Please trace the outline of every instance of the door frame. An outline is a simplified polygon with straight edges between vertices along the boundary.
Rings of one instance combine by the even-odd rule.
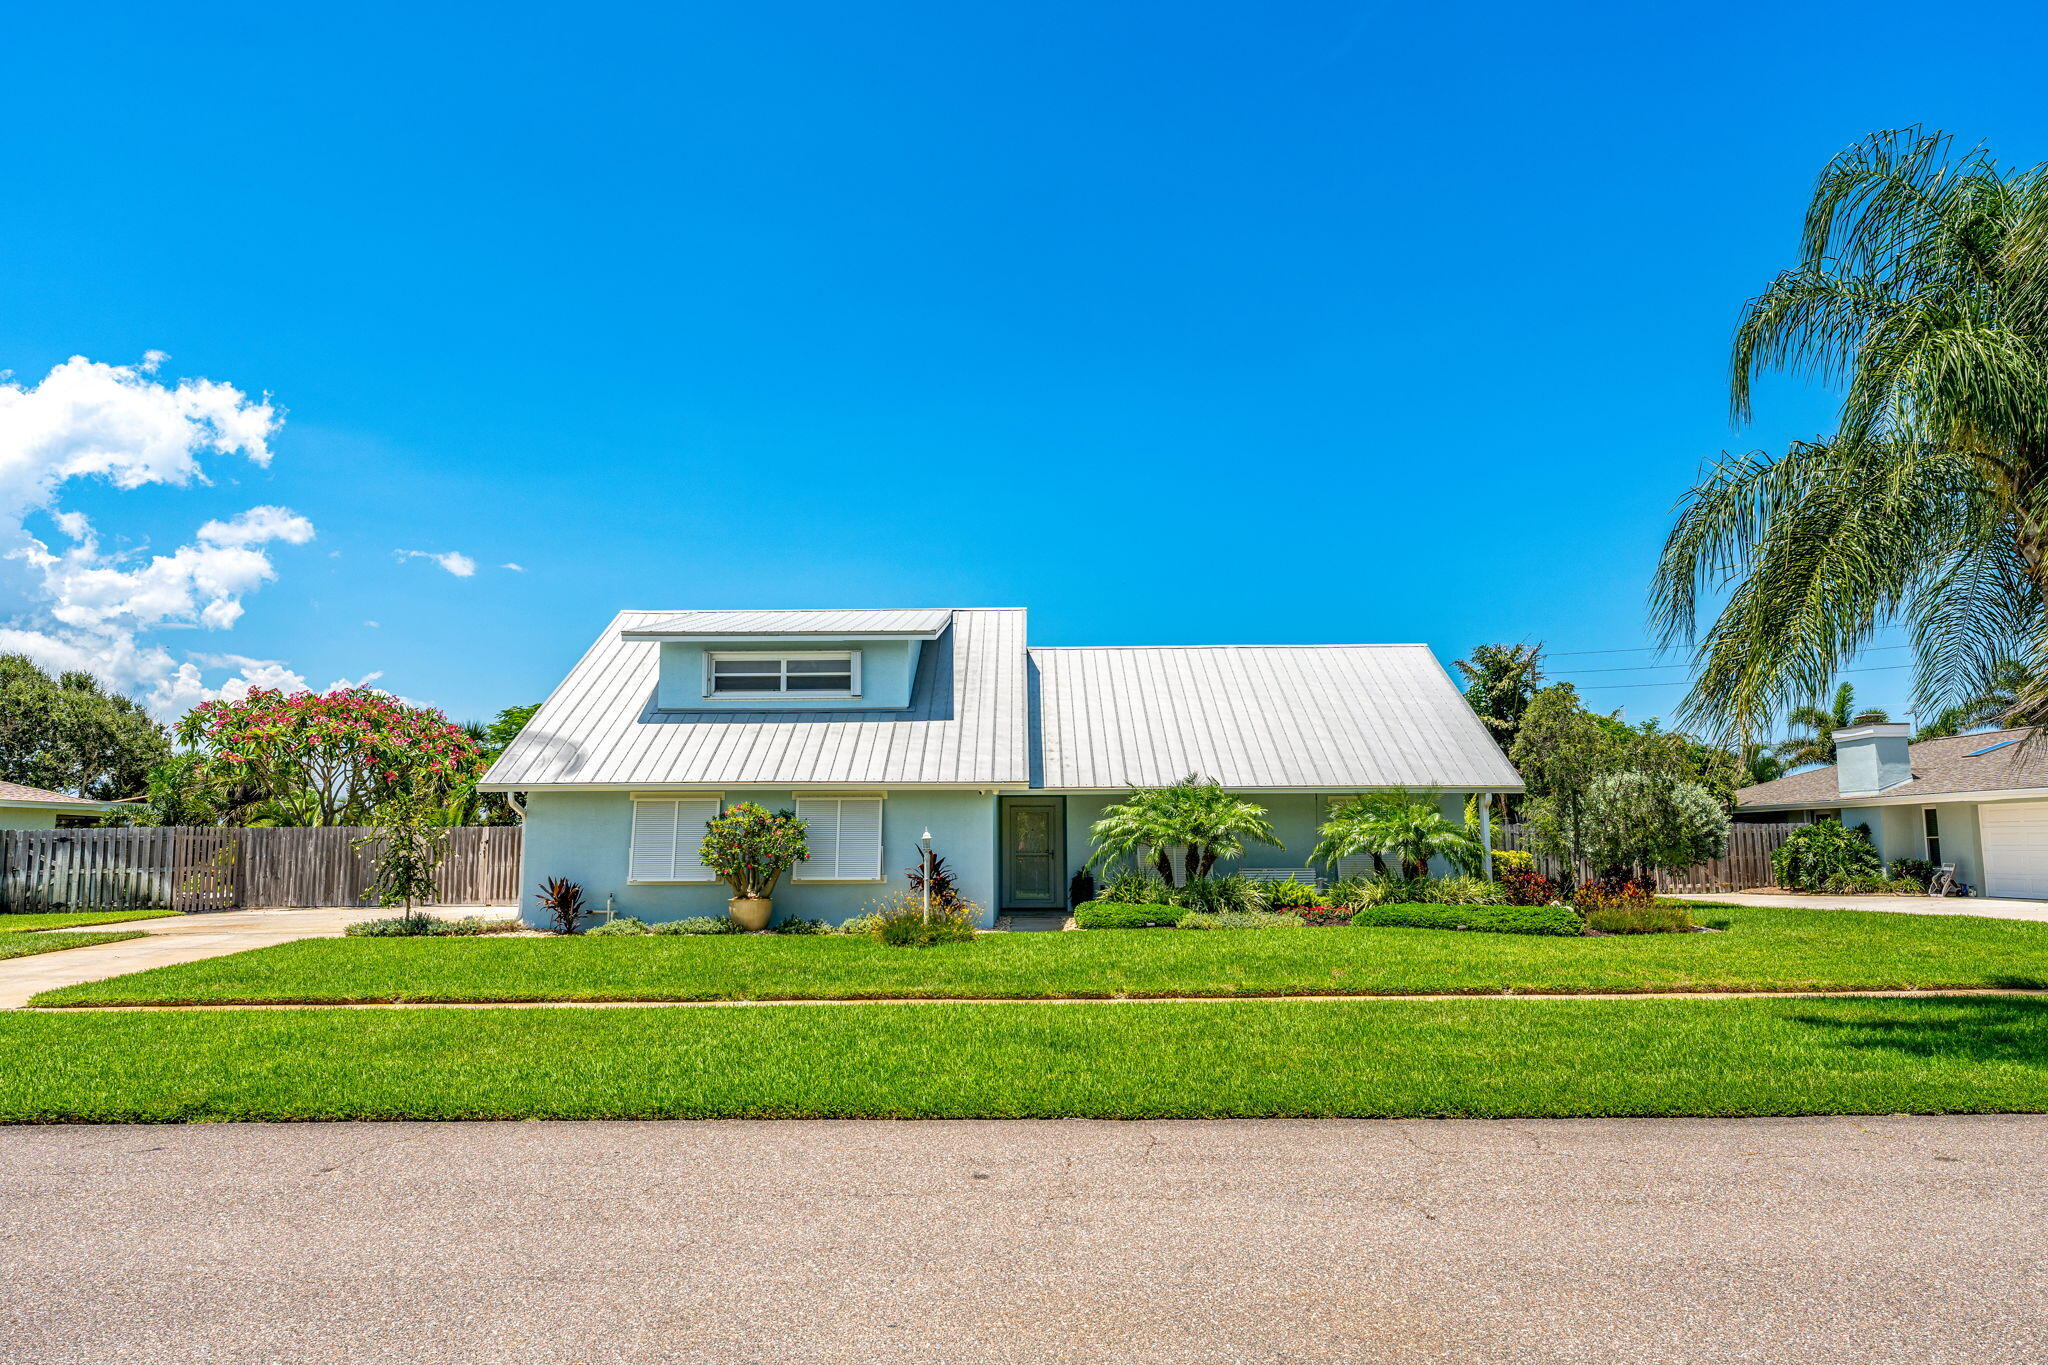
[[[998,908],[1001,912],[1066,910],[1068,895],[1060,875],[1067,870],[1067,844],[1065,824],[1065,797],[1058,795],[999,796],[997,814]],[[1008,827],[1010,811],[1020,806],[1043,806],[1054,812],[1051,825],[1054,835],[1054,902],[1049,905],[1012,905],[1011,900],[1011,869]]]

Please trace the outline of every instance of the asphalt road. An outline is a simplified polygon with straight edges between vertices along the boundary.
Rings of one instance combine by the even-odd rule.
[[[1389,1122],[797,1122],[0,1128],[0,1359],[12,1362],[864,1362],[1800,1362],[2033,1363],[2048,1356],[2048,1117]]]

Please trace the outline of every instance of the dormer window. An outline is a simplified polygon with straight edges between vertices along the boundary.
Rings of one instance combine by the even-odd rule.
[[[837,697],[858,697],[860,689],[860,650],[828,652],[715,652],[707,655],[706,696],[734,697],[751,695]]]

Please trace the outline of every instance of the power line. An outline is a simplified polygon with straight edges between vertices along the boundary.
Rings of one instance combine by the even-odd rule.
[[[1578,690],[1611,690],[1627,688],[1676,687],[1688,685],[1686,680],[1672,680],[1667,681],[1588,685]],[[1900,671],[1914,668],[1914,664],[1877,666],[1840,670],[1844,674],[1886,671]]]
[[[1571,651],[1558,651],[1542,650],[1542,658],[1547,659],[1569,657],[1650,652],[1668,652],[1671,647],[1659,646],[1657,647],[1640,647]],[[1911,644],[1895,644],[1893,645],[1869,646],[1867,650],[1912,648]]]

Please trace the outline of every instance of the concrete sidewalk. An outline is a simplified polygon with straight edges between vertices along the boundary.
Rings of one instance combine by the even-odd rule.
[[[344,907],[214,912],[104,925],[108,931],[140,930],[148,937],[0,961],[0,1009],[18,1009],[38,992],[162,966],[194,961],[314,937],[340,937],[347,925],[387,913],[373,908]],[[510,908],[434,907],[435,915],[449,919],[475,915],[512,917]]]
[[[1950,897],[1804,894],[1768,891],[1720,893],[1666,893],[1672,899],[1703,903],[1809,909],[1843,909],[1929,915],[1957,915],[2048,922],[2048,901],[1982,897],[1958,898]]]
[[[656,1362],[1249,1363],[1380,1362],[1386,1365],[1598,1362],[2031,1365],[2048,1358],[2047,1117],[1980,1116],[1715,1120],[1099,1122],[1091,1121],[342,1124],[0,1129],[8,1217],[0,1218],[0,1356],[14,1365],[103,1365],[107,1362]]]

